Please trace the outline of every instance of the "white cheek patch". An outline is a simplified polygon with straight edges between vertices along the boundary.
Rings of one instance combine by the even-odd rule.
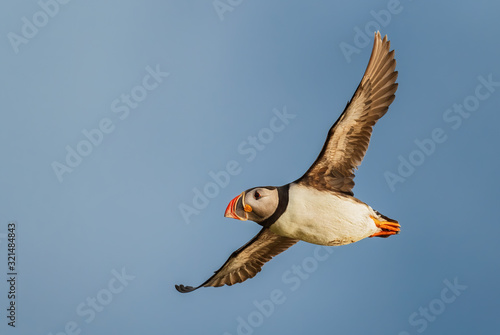
[[[250,206],[251,210],[250,215],[250,219],[257,222],[262,221],[270,217],[276,211],[279,201],[278,197],[278,193],[276,189],[271,190],[265,189],[256,189],[262,195],[258,200],[254,198],[254,191],[252,191],[247,194],[248,198],[245,199],[246,205]]]
[[[267,195],[260,200],[263,204],[261,212],[261,217],[262,215],[263,219],[270,217],[276,210],[279,202],[277,190],[273,190]]]

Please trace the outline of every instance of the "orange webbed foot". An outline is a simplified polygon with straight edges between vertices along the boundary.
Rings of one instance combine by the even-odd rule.
[[[388,236],[399,234],[400,230],[400,226],[398,222],[396,221],[381,221],[376,218],[372,216],[369,217],[374,221],[374,222],[377,227],[381,229],[381,231],[373,234],[369,237],[390,237]]]

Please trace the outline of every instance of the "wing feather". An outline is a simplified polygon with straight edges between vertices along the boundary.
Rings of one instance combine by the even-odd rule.
[[[191,292],[201,287],[217,287],[225,285],[231,285],[242,282],[255,276],[261,269],[264,264],[280,253],[284,251],[299,241],[298,240],[285,237],[273,233],[267,228],[263,228],[258,234],[247,243],[232,254],[219,270],[215,271],[214,275],[202,284],[197,287],[179,285],[175,285],[176,289],[182,293]]]
[[[382,39],[378,31],[375,35],[372,53],[363,77],[352,98],[341,115],[329,131],[326,141],[317,159],[309,169],[297,182],[315,187],[319,189],[340,191],[352,195],[352,189],[354,185],[354,172],[362,161],[368,147],[373,127],[380,118],[387,112],[389,105],[393,102],[398,85],[396,81],[397,77],[396,64],[394,57],[394,50],[389,52],[390,44],[386,36]]]

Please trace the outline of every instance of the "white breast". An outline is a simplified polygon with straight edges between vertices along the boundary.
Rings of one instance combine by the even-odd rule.
[[[369,216],[378,216],[371,207],[355,199],[329,192],[319,191],[315,188],[302,186],[291,183],[289,191],[289,201],[287,209],[283,214],[269,229],[280,235],[299,239],[311,243],[323,245],[341,245],[356,242],[371,235],[380,230]]]

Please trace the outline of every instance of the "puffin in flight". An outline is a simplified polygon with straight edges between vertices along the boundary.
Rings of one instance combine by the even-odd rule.
[[[269,186],[252,188],[243,192],[229,202],[224,216],[240,220],[252,220],[263,227],[258,234],[247,243],[231,254],[227,261],[207,280],[197,287],[176,285],[176,289],[182,293],[190,292],[202,287],[216,287],[239,283],[255,276],[270,259],[289,248],[300,240],[318,245],[337,246],[356,242],[367,237],[387,237],[399,233],[400,227],[397,221],[384,216],[353,196],[354,172],[362,161],[368,147],[373,126],[387,111],[394,98],[398,86],[395,82],[398,74],[395,68],[394,50],[390,52],[390,43],[386,36],[382,39],[380,33],[376,31],[371,56],[364,74],[353,96],[338,119],[328,132],[326,141],[317,159],[304,175],[297,180],[284,186],[274,187]]]

